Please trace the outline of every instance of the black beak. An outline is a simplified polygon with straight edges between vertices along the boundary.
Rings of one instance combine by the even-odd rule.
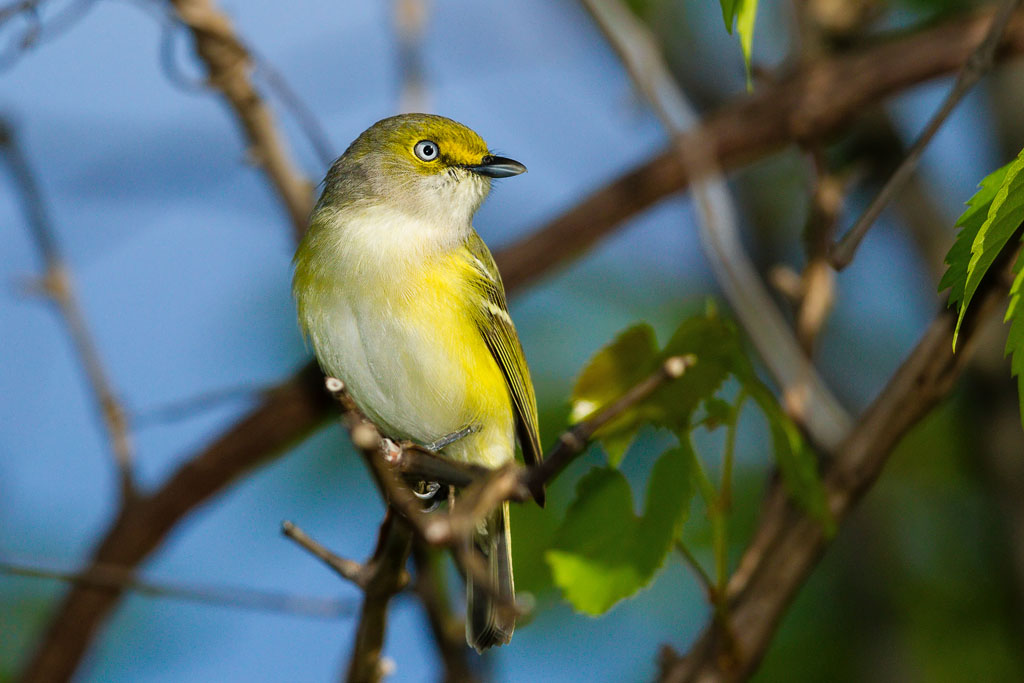
[[[525,166],[519,162],[509,158],[504,157],[487,155],[482,160],[480,165],[471,166],[465,167],[476,174],[492,178],[501,178],[514,176],[528,171]]]

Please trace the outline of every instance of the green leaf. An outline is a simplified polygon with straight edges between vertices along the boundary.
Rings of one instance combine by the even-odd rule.
[[[649,398],[646,414],[654,424],[674,430],[681,438],[690,432],[693,413],[702,402],[712,397],[732,370],[736,358],[743,355],[742,346],[735,326],[712,309],[705,314],[691,317],[680,325],[659,356],[660,361],[672,356],[694,354],[697,363],[689,368],[682,377],[666,384]]]
[[[732,35],[733,26],[735,22],[736,12],[738,2],[742,2],[742,0],[720,0],[721,7],[723,15],[723,20],[727,31]]]
[[[1009,302],[1004,322],[1010,323],[1005,350],[1006,355],[1011,355],[1011,370],[1012,376],[1016,376],[1018,381],[1018,391],[1022,426],[1024,426],[1024,304],[1022,304],[1022,294],[1024,294],[1024,253],[1017,260],[1014,266],[1015,277],[1010,290]]]
[[[640,324],[625,330],[611,343],[600,350],[587,364],[577,380],[571,395],[570,422],[574,424],[588,417],[601,408],[613,402],[651,373],[657,365],[657,347],[654,330],[648,325]],[[608,452],[610,464],[615,465],[619,463],[643,422],[639,407],[624,414],[597,432],[596,436]]]
[[[576,496],[555,536],[554,546],[545,554],[554,579],[567,600],[579,611],[596,616],[609,610],[613,605],[649,584],[661,566],[685,520],[693,492],[689,466],[694,454],[687,441],[682,446],[666,451],[657,461],[651,471],[643,517],[635,516],[630,486],[620,471],[610,468],[592,468],[578,483]]]
[[[712,397],[704,401],[704,408],[705,414],[702,422],[709,430],[714,429],[721,425],[728,424],[733,420],[733,405],[722,399],[716,397]]]
[[[983,188],[976,194],[965,217],[973,210],[978,212],[990,193],[991,197],[984,222],[979,227],[971,242],[970,256],[963,279],[963,290],[960,294],[960,275],[962,271],[963,249],[959,237],[947,257],[952,271],[956,265],[956,274],[942,280],[951,288],[951,300],[958,297],[959,309],[953,344],[955,350],[959,330],[970,302],[982,279],[1009,239],[1024,220],[1024,162],[1024,150],[1018,157],[1008,165],[995,193],[991,193],[992,180],[999,172],[994,173],[983,181]],[[968,219],[964,231],[968,230],[976,219]]]
[[[758,0],[720,0],[724,23],[728,32],[732,35],[734,24],[739,38],[745,64],[748,91],[752,88],[751,75],[751,66],[752,44],[756,19]]]
[[[752,89],[751,65],[752,49],[757,8],[757,0],[736,0],[740,5],[737,12],[737,30],[744,59],[747,87],[748,91]]]
[[[570,422],[576,423],[618,399],[629,389],[651,374],[667,358],[674,355],[693,354],[698,361],[682,377],[666,384],[618,418],[598,431],[596,435],[608,453],[611,466],[618,466],[640,428],[647,423],[667,428],[682,436],[689,432],[693,413],[702,402],[711,398],[728,375],[735,355],[743,353],[735,327],[711,309],[707,314],[692,317],[683,322],[663,350],[658,351],[654,333],[650,326],[643,324],[629,328],[596,354],[583,370],[572,393]]]
[[[956,238],[945,259],[948,268],[941,279],[938,287],[940,292],[949,289],[949,305],[953,306],[963,301],[972,246],[977,235],[986,219],[991,204],[1009,169],[1009,164],[995,171],[981,181],[978,192],[967,203],[967,208],[957,221],[956,225],[961,229]]]
[[[695,412],[702,404],[707,414],[704,421],[711,428],[714,422],[731,420],[731,407],[714,396],[729,375],[734,376],[755,401],[766,418],[771,433],[774,456],[791,496],[829,529],[831,524],[814,454],[802,438],[797,428],[780,407],[770,389],[759,380],[735,326],[711,307],[705,314],[693,316],[682,323],[662,350],[658,352],[654,332],[647,324],[629,328],[595,356],[582,372],[573,392],[572,421],[582,419],[617,399],[631,387],[649,375],[662,362],[670,356],[693,354],[697,360],[681,378],[667,383],[596,434],[609,454],[609,464],[617,467],[640,427],[648,423],[673,430],[681,442],[688,442]]]

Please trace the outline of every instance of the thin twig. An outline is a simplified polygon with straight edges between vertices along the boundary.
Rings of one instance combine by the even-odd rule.
[[[362,564],[335,554],[310,536],[291,521],[284,521],[282,525],[282,534],[320,560],[341,577],[353,583],[359,587],[365,589],[369,576],[367,568]]]
[[[829,171],[821,145],[813,145],[811,153],[814,166],[815,183],[811,198],[811,204],[804,231],[807,254],[807,264],[800,276],[795,325],[797,339],[807,357],[812,357],[819,334],[826,321],[835,299],[835,275],[828,262],[828,252],[842,206],[845,192],[845,184],[843,179]]]
[[[189,419],[197,415],[235,403],[254,402],[265,397],[279,385],[275,384],[260,385],[256,384],[242,384],[237,386],[215,389],[140,410],[130,412],[130,421],[134,429],[138,431],[150,426]]]
[[[719,284],[765,364],[780,385],[786,410],[803,426],[818,445],[830,451],[846,436],[852,420],[809,361],[757,273],[740,240],[735,211],[710,139],[700,129],[698,116],[672,77],[651,32],[618,0],[582,0],[622,60],[636,87],[650,103],[668,131],[675,139],[679,156],[689,175],[700,218],[699,225],[702,242]]]
[[[829,261],[835,269],[842,270],[852,261],[860,244],[881,213],[895,195],[900,191],[915,171],[927,146],[960,102],[980,79],[994,64],[996,51],[1021,0],[1004,0],[991,20],[987,33],[964,64],[953,86],[945,99],[907,153],[904,159],[869,206],[845,236],[830,250]]]
[[[560,436],[556,445],[538,465],[528,470],[524,483],[529,490],[546,485],[584,451],[597,430],[614,420],[633,406],[648,397],[664,383],[682,377],[688,368],[700,360],[691,355],[670,357],[651,375],[630,389],[618,400],[586,419],[578,423]]]
[[[356,607],[354,602],[306,596],[300,596],[238,587],[157,582],[136,577],[133,572],[124,568],[105,565],[94,565],[83,571],[63,571],[7,561],[0,561],[0,574],[23,577],[57,581],[103,589],[125,590],[149,597],[179,600],[220,607],[228,607],[280,613],[296,616],[331,619],[354,616]]]
[[[388,672],[382,656],[389,601],[404,588],[408,581],[405,565],[411,548],[412,532],[404,518],[393,513],[390,507],[381,526],[377,548],[372,559],[368,564],[371,570],[364,588],[365,593],[355,637],[355,644],[350,658],[346,680],[350,683],[376,683]]]
[[[106,430],[120,479],[122,501],[135,496],[132,468],[134,449],[124,409],[116,396],[83,313],[75,296],[70,270],[61,251],[38,184],[9,124],[0,119],[0,152],[5,157],[23,204],[27,223],[36,247],[44,262],[45,272],[41,280],[41,289],[57,305],[85,373],[96,403],[100,418]]]
[[[194,39],[196,52],[206,65],[209,86],[221,91],[240,123],[250,147],[249,156],[264,171],[287,210],[296,239],[304,233],[312,206],[313,184],[301,174],[292,160],[283,136],[279,133],[271,110],[254,87],[250,78],[252,59],[241,40],[237,36],[229,19],[211,0],[170,0],[180,19],[190,30]]]
[[[0,26],[18,16],[25,18],[29,24],[17,38],[11,40],[8,47],[0,53],[0,72],[5,71],[17,63],[28,50],[58,37],[75,25],[97,4],[97,0],[79,0],[67,3],[61,11],[43,21],[39,8],[44,3],[40,0],[28,0],[13,3],[0,9]]]
[[[676,539],[674,543],[674,547],[694,573],[705,592],[708,601],[712,604],[718,602],[718,592],[711,577],[692,553],[681,540]]]
[[[414,542],[413,555],[416,571],[415,591],[423,605],[439,655],[444,665],[445,672],[442,680],[446,683],[472,683],[477,680],[471,669],[468,656],[470,651],[465,640],[465,629],[463,621],[453,613],[448,598],[445,584],[439,563],[440,554],[426,546],[422,540],[418,539]]]

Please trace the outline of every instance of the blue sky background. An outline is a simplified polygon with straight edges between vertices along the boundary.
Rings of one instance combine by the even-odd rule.
[[[147,3],[107,0],[58,38],[40,45],[0,75],[0,112],[9,117],[39,179],[82,305],[118,394],[133,414],[224,387],[269,385],[287,376],[309,358],[296,328],[289,286],[293,243],[287,219],[261,175],[243,162],[245,147],[230,115],[215,94],[177,89],[160,68],[161,25]],[[581,8],[573,2],[435,0],[421,49],[431,110],[470,124],[493,147],[526,163],[530,173],[500,184],[478,216],[476,225],[492,248],[516,240],[665,145],[665,134],[633,94],[617,59]],[[24,293],[24,283],[41,269],[6,171],[0,183],[0,558],[70,570],[83,561],[114,512],[117,489],[107,443],[65,331],[51,306]],[[238,586],[357,601],[358,594],[279,536],[280,521],[292,519],[340,554],[361,559],[371,551],[382,509],[371,484],[334,426],[244,480],[189,517],[142,569],[153,580]],[[715,288],[699,248],[689,200],[676,196],[646,211],[599,248],[516,297],[511,306],[544,404],[556,415],[582,362],[623,327],[645,318],[664,336]],[[353,624],[129,596],[111,619],[79,675],[81,681],[335,680],[346,659]],[[283,75],[319,120],[337,153],[367,125],[396,111],[400,81],[390,3],[222,1],[240,35]],[[653,587],[597,620],[577,615],[553,593],[543,595],[538,616],[486,662],[496,680],[646,680],[654,674],[657,642],[684,648],[708,616],[700,590],[678,561],[671,559]],[[854,408],[865,404],[908,351],[938,306],[934,280],[901,235],[884,219],[838,284],[842,297],[821,349],[825,373]],[[979,178],[1001,162],[985,132],[983,97],[975,96],[951,119],[927,155],[923,173],[938,185],[950,225]],[[145,426],[136,431],[138,479],[150,488],[247,408],[240,400],[183,421]],[[63,585],[0,575],[0,672],[23,662]],[[399,681],[433,681],[437,661],[418,605],[406,597],[395,607],[386,645]],[[693,58],[720,77],[722,91],[743,91],[739,50],[723,31],[717,3],[688,2]],[[902,134],[911,139],[943,96],[947,82],[919,88],[891,106]],[[755,54],[769,64],[781,54],[787,23],[766,4]],[[318,180],[326,170],[290,118],[274,104],[303,172]],[[762,466],[766,455],[755,426],[744,437],[750,467]],[[186,35],[177,36],[178,61],[186,73],[199,73]],[[807,169],[794,153],[773,162],[799,184]],[[803,214],[793,210],[782,227],[797,248]],[[652,459],[640,455],[628,465],[631,479],[644,482]]]

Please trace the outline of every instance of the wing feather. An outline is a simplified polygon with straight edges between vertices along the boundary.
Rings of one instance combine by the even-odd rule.
[[[540,463],[543,456],[540,443],[535,393],[523,351],[511,318],[508,313],[504,289],[493,257],[475,231],[466,246],[474,266],[472,284],[480,296],[479,314],[477,318],[478,327],[506,380],[516,419],[516,431],[525,462],[531,465]],[[543,492],[533,492],[543,505]]]

